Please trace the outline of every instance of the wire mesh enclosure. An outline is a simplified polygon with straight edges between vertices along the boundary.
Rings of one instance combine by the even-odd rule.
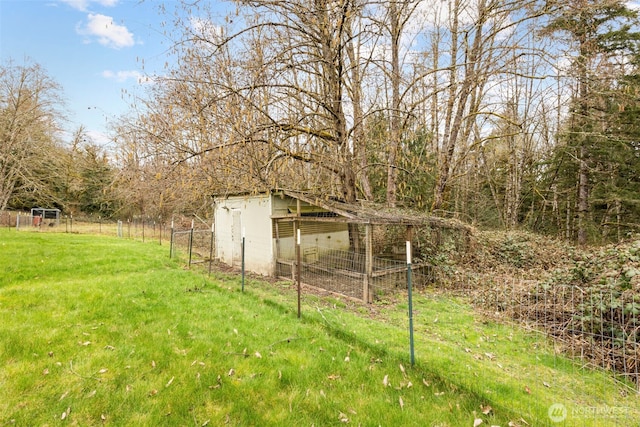
[[[296,281],[296,264],[298,257],[294,233],[297,227],[300,231],[300,247],[299,251],[301,282],[329,291],[370,302],[383,297],[384,295],[407,287],[407,263],[406,250],[407,226],[390,225],[356,224],[336,221],[316,220],[292,221],[288,219],[275,219],[274,234],[277,255],[276,268],[276,276]],[[434,281],[432,265],[423,256],[420,243],[416,242],[413,252],[417,255],[411,265],[414,286],[422,286]]]
[[[329,196],[321,196],[288,190],[274,190],[266,193],[225,195],[214,198],[215,246],[217,259],[231,266],[238,266],[239,242],[246,236],[246,265],[248,270],[256,273],[304,282],[306,284],[351,297],[371,302],[388,293],[407,288],[407,267],[406,241],[411,242],[413,285],[420,286],[434,281],[432,265],[434,256],[439,251],[432,245],[439,245],[447,233],[458,236],[461,242],[466,241],[471,228],[460,223],[397,208],[390,208],[366,201],[348,203]]]

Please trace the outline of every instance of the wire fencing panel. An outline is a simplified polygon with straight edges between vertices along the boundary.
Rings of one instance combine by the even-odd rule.
[[[569,285],[550,285],[530,280],[462,276],[444,286],[450,291],[460,291],[472,300],[476,306],[493,315],[514,320],[519,324],[544,333],[553,338],[560,351],[580,361],[582,367],[598,368],[610,372],[623,383],[640,391],[640,297],[631,290],[620,291],[618,285],[588,288]]]
[[[58,220],[47,218],[42,218],[28,214],[20,213],[13,215],[9,212],[5,212],[0,217],[2,225],[9,224],[22,231],[57,232],[83,234],[92,234],[114,236],[130,239],[162,243],[169,241],[171,230],[167,224],[150,218],[131,218],[122,220],[106,219],[100,217],[84,216],[75,217],[70,215],[61,216]]]
[[[294,230],[297,225],[300,231],[301,282],[333,292],[370,302],[389,294],[407,289],[406,236],[406,226],[384,226],[365,224],[348,224],[343,222],[319,221],[305,221],[293,222],[289,220],[276,222],[275,233],[277,257],[276,270],[277,276],[295,280],[296,253],[295,249]],[[415,286],[422,286],[433,281],[432,266],[419,260],[412,267]]]
[[[171,256],[189,263],[189,265],[197,263],[203,263],[208,261],[212,250],[212,234],[211,230],[205,229],[190,229],[188,230],[173,230],[170,251]]]

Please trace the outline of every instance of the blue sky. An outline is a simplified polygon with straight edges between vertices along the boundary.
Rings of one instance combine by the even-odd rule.
[[[159,13],[158,6],[163,2],[152,0],[0,0],[0,61],[5,64],[10,58],[17,65],[25,64],[25,58],[44,67],[48,75],[61,85],[67,108],[69,121],[66,127],[71,132],[83,124],[93,140],[106,146],[107,121],[128,111],[128,103],[122,97],[123,90],[139,93],[143,88],[141,81],[145,74],[161,74],[168,57],[165,53],[172,43],[162,34],[162,21],[168,18]],[[174,1],[164,1],[168,9],[173,10]]]

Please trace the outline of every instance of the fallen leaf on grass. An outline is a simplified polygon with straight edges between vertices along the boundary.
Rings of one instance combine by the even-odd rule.
[[[86,341],[84,342],[78,342],[79,345],[84,346],[89,346],[91,343],[91,341]]]
[[[529,387],[525,385],[524,390],[527,394],[531,394],[531,391]]]
[[[483,422],[483,420],[478,418],[477,418],[474,420],[473,427],[477,427],[481,425]]]
[[[481,405],[480,407],[483,414],[487,415],[491,413],[492,411],[492,407],[489,405]]]
[[[405,374],[405,369],[403,365],[401,364],[400,363],[399,367],[402,373]]]
[[[115,350],[115,347],[111,345],[106,345],[104,348],[108,350]]]
[[[173,382],[175,377],[172,377],[167,383],[165,386],[165,388],[169,387],[172,383]]]
[[[546,387],[551,388],[551,385],[549,383],[545,382],[543,382],[543,385]]]
[[[262,358],[262,356],[259,352],[255,352],[255,357],[258,358]]]
[[[69,406],[66,411],[63,412],[61,416],[61,420],[65,420],[68,416],[70,413],[71,409]]]
[[[69,391],[67,391],[63,393],[60,398],[59,401],[63,400],[69,393]]]
[[[88,393],[86,397],[89,398],[94,397],[96,395],[97,391],[97,390],[93,389],[95,390],[92,390],[92,391]]]
[[[430,383],[423,378],[422,380],[423,384],[427,387],[430,387]]]
[[[102,421],[106,421],[107,418],[105,414],[101,414],[101,417],[100,417]]]
[[[340,412],[339,415],[339,420],[344,423],[348,423],[349,421],[348,417],[344,413]]]
[[[109,371],[108,370],[107,368],[103,368],[98,371],[99,374],[103,374]]]
[[[155,389],[154,389],[149,392],[149,396],[154,396],[159,392]]]
[[[42,373],[42,375],[48,375],[49,373],[49,369],[47,368],[45,368]]]
[[[156,368],[156,363],[153,359],[151,363],[152,368]]]
[[[389,386],[388,375],[385,375],[383,379],[383,384],[385,387]]]
[[[399,404],[401,408],[402,411],[404,407],[404,403],[402,397],[399,397]]]
[[[231,377],[232,376],[235,374],[235,370],[232,368],[231,368],[228,373],[227,375]]]
[[[332,374],[327,377],[327,378],[331,380],[336,380],[340,378],[340,375],[338,374]]]

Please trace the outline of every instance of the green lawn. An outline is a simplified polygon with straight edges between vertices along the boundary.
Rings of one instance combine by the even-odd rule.
[[[168,256],[168,246],[113,238],[70,234],[30,233],[0,228],[0,425],[230,425],[293,425],[472,426],[478,418],[486,425],[544,425],[573,426],[638,425],[640,400],[630,387],[613,382],[606,373],[588,370],[558,355],[542,336],[481,318],[465,302],[424,290],[414,294],[416,366],[410,367],[407,307],[403,297],[366,306],[330,296],[304,294],[302,319],[297,319],[294,287],[249,278],[242,294],[239,276],[216,273],[210,278],[202,271],[189,271]],[[553,423],[547,414],[552,405],[567,410],[563,422]]]

